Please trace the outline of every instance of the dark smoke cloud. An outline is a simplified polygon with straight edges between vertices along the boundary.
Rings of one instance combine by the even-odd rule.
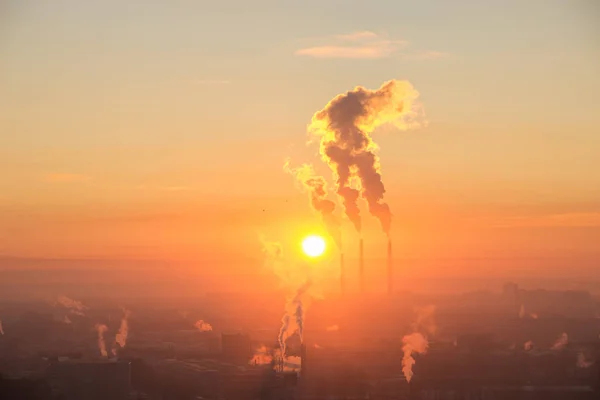
[[[376,153],[377,148],[370,135],[379,126],[391,123],[402,129],[406,129],[419,126],[420,113],[414,103],[419,94],[410,83],[405,81],[392,80],[384,83],[378,90],[371,90],[361,87],[335,97],[320,111],[314,114],[309,131],[320,138],[320,152],[323,159],[332,169],[336,176],[336,187],[338,195],[342,197],[346,215],[350,219],[357,231],[361,231],[361,220],[357,202],[359,195],[365,199],[370,213],[380,220],[383,231],[388,235],[391,224],[391,213],[389,207],[384,201],[385,188],[381,176],[379,159]],[[360,189],[356,188],[353,182],[356,178],[360,183]]]

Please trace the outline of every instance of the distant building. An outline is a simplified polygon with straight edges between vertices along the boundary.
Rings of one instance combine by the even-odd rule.
[[[69,360],[49,365],[48,378],[56,392],[60,394],[64,400],[128,400],[130,391],[130,363],[125,361],[109,360],[88,361],[76,360]]]

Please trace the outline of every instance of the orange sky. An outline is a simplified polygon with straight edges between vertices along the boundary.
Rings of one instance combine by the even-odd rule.
[[[249,19],[213,9],[210,19],[195,6],[147,6],[144,19],[110,0],[97,7],[73,2],[64,14],[41,2],[13,8],[0,32],[0,56],[6,61],[0,70],[0,227],[0,255],[31,257],[217,260],[234,272],[256,267],[261,257],[259,234],[280,240],[292,249],[306,232],[323,229],[320,219],[310,209],[308,200],[282,168],[288,156],[294,165],[309,161],[330,181],[331,174],[318,157],[316,147],[305,147],[307,123],[331,98],[358,85],[374,89],[390,78],[408,79],[420,93],[429,124],[425,129],[401,132],[389,127],[376,131],[388,201],[394,215],[395,257],[419,260],[456,260],[451,262],[422,261],[423,274],[437,270],[478,273],[469,258],[535,259],[534,268],[568,274],[571,264],[583,265],[590,273],[600,259],[600,128],[597,29],[581,7],[536,2],[487,5],[471,11],[463,1],[447,9],[444,3],[409,8],[376,2],[370,10],[323,6],[318,27],[307,29],[315,17],[309,5],[260,8]],[[363,206],[366,245],[370,256],[385,248],[385,239]],[[343,233],[349,248],[355,248],[356,237],[346,220]],[[282,23],[285,12],[294,12],[300,22]],[[400,7],[395,14],[385,7]],[[486,40],[478,35],[485,28]]]

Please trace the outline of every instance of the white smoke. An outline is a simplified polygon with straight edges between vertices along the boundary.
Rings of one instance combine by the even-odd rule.
[[[88,308],[80,301],[75,300],[63,295],[57,297],[55,302],[55,306],[60,305],[70,313],[75,315],[84,316]]]
[[[553,350],[561,350],[565,348],[568,343],[568,334],[563,332],[560,336],[555,342],[551,348]]]
[[[412,325],[413,333],[404,336],[402,340],[403,342],[403,348],[402,370],[407,381],[410,382],[414,374],[412,368],[415,363],[414,354],[426,354],[429,344],[426,335],[435,335],[437,331],[437,326],[434,319],[435,306],[431,305],[424,307],[416,308],[416,322]]]
[[[97,332],[97,338],[99,350],[102,357],[106,357],[108,356],[104,335],[108,328],[106,325],[102,324],[97,324],[96,323],[95,328]]]
[[[581,351],[577,356],[577,362],[576,364],[578,368],[588,368],[593,365],[593,362],[591,361],[587,361],[585,356]]]
[[[428,340],[420,333],[416,332],[405,336],[402,339],[404,345],[402,349],[404,354],[402,361],[402,369],[407,382],[410,382],[413,376],[412,368],[416,361],[413,356],[415,353],[420,354],[426,353],[429,345]]]
[[[118,344],[121,349],[125,347],[127,341],[129,328],[128,321],[130,315],[130,311],[123,309],[124,314],[121,320],[120,328],[116,335],[115,339],[115,343]],[[116,355],[116,349],[113,348],[113,354]]]
[[[200,319],[201,320],[196,321],[194,325],[200,332],[205,332],[212,331],[213,329],[212,325]]]

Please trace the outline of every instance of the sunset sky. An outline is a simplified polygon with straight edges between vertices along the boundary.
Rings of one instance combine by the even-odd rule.
[[[358,85],[375,89],[388,79],[409,80],[418,91],[430,125],[418,130],[381,129],[372,135],[380,147],[383,177],[394,218],[395,256],[415,260],[424,274],[443,268],[462,273],[477,272],[470,259],[527,259],[528,268],[567,274],[571,265],[592,272],[600,260],[600,188],[600,8],[595,0],[465,1],[239,1],[9,1],[0,7],[0,255],[26,257],[182,259],[223,264],[223,273],[238,273],[261,257],[259,233],[294,245],[304,234],[324,229],[292,178],[282,170],[287,156],[295,164],[310,162],[331,182],[331,172],[319,159],[316,146],[306,146],[306,129],[313,114],[334,97]],[[366,245],[370,255],[385,251],[385,239],[365,210]],[[343,231],[351,245],[356,238],[346,220]]]

